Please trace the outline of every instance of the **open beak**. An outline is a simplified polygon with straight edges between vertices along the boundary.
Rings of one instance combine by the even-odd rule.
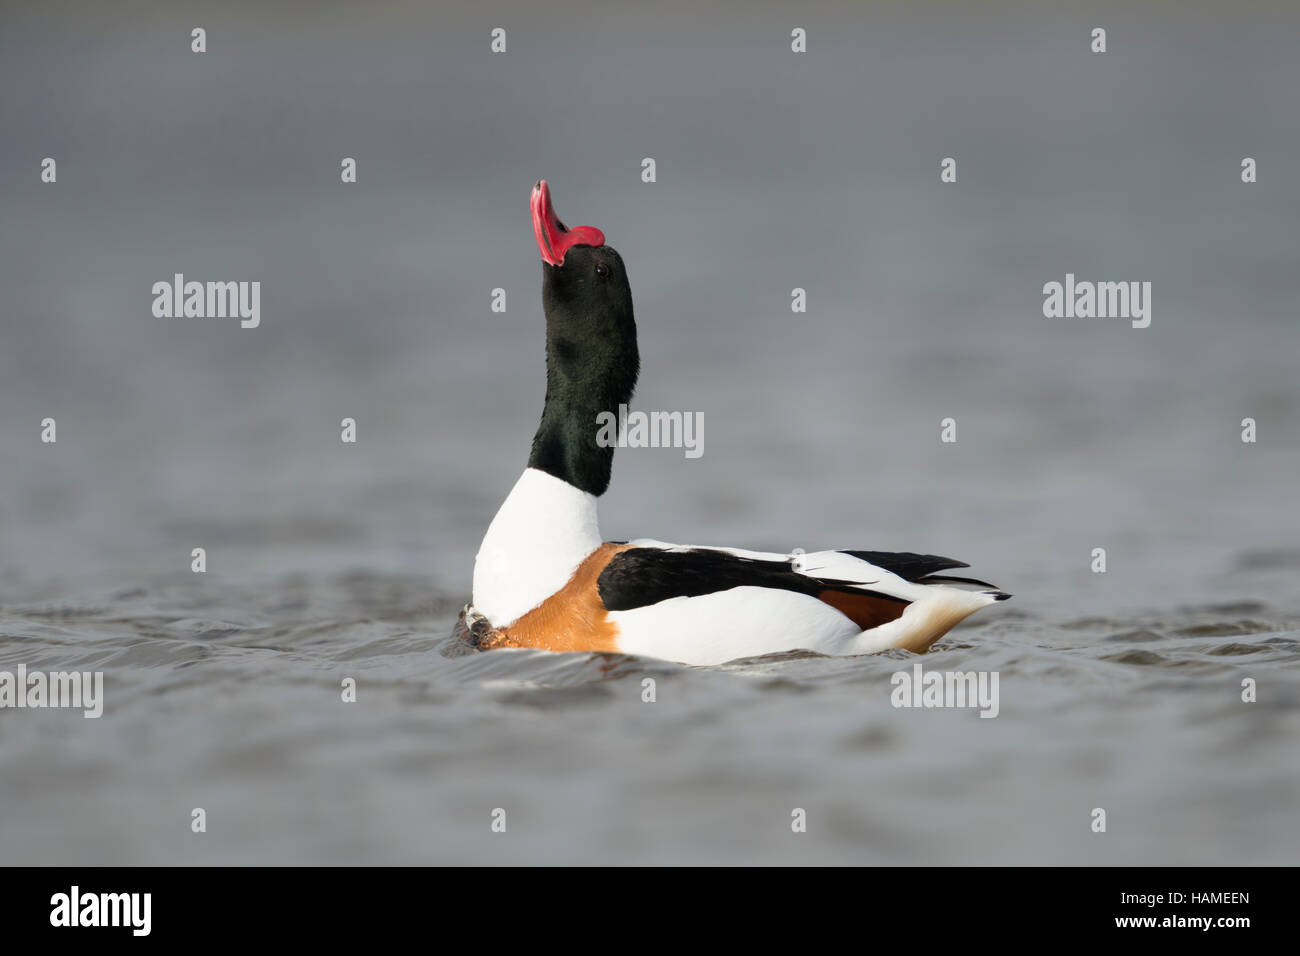
[[[556,215],[552,204],[549,187],[545,180],[540,180],[533,187],[530,198],[530,205],[534,231],[541,257],[544,262],[557,267],[562,266],[568,249],[576,245],[603,246],[606,238],[599,229],[589,226],[579,226],[571,230],[566,228]]]

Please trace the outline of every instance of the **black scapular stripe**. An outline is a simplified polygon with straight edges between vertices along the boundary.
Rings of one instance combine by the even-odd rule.
[[[919,582],[919,579],[936,572],[949,569],[970,567],[967,563],[946,557],[905,552],[884,552],[847,550],[841,552],[868,562],[893,573],[911,582]]]
[[[789,561],[753,559],[708,549],[669,551],[657,548],[635,548],[615,555],[600,574],[597,583],[599,597],[609,611],[623,611],[651,605],[675,597],[694,597],[745,586],[783,589],[816,597],[827,589],[872,596],[904,604],[910,603],[896,596],[867,590],[842,580],[818,579],[794,572]]]

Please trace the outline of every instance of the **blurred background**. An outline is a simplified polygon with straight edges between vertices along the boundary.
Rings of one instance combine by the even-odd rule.
[[[105,670],[108,701],[99,722],[66,712],[0,712],[0,860],[16,863],[742,862],[747,863],[1295,863],[1300,749],[1297,266],[1300,11],[1284,3],[682,3],[79,3],[5,4],[0,22],[0,668]],[[469,591],[473,556],[488,521],[524,466],[544,391],[540,265],[527,213],[528,188],[546,177],[564,221],[599,226],[629,265],[644,369],[634,407],[704,413],[704,457],[664,448],[620,451],[602,513],[604,535],[776,549],[842,547],[949,553],[1017,596],[946,638],[926,667],[1000,671],[1002,716],[892,710],[888,676],[910,658],[784,659],[716,669],[527,652],[448,658],[438,651]],[[244,331],[236,319],[156,319],[150,287],[179,271],[188,279],[261,281],[261,327]],[[1042,317],[1043,283],[1079,280],[1152,282],[1152,323]],[[1111,832],[1089,833],[1089,810],[1109,807]],[[809,809],[809,833],[789,833],[790,808]],[[512,813],[508,835],[489,833],[493,807]],[[344,676],[362,682],[356,705],[337,698]],[[209,833],[190,833],[190,809],[209,809]],[[1242,678],[1261,682],[1258,704],[1239,703]],[[660,681],[657,704],[640,702],[643,676]],[[192,548],[207,548],[208,573],[189,572]],[[342,418],[358,421],[358,444],[339,442]],[[342,158],[357,159],[358,183],[340,183]],[[41,183],[42,158],[57,159],[58,184]],[[791,314],[793,287],[807,289],[808,312]],[[1239,440],[1244,417],[1258,420],[1258,443]],[[807,29],[808,53],[790,52],[793,28]],[[1107,29],[1107,53],[1090,52],[1092,28]],[[1258,183],[1240,182],[1245,156],[1258,161]],[[190,52],[192,28],[207,30],[207,53]],[[957,183],[939,182],[944,157],[957,160]],[[938,440],[945,417],[957,419],[957,443]],[[507,53],[489,52],[494,27],[507,31]],[[57,420],[57,444],[39,441],[45,417]],[[656,159],[657,183],[641,182],[643,158]]]

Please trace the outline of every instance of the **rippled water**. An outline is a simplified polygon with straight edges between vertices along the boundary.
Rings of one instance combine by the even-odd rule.
[[[5,799],[0,834],[7,862],[114,863],[729,862],[942,863],[1288,863],[1295,859],[1296,758],[1300,727],[1300,619],[1252,601],[1121,620],[1099,617],[1054,624],[1013,610],[950,635],[923,662],[927,669],[998,670],[1001,714],[990,721],[971,711],[894,709],[889,676],[915,659],[903,652],[842,660],[797,653],[702,669],[620,656],[514,651],[454,654],[448,640],[454,600],[429,600],[427,582],[416,576],[361,573],[283,576],[271,586],[210,586],[179,576],[128,590],[7,606],[0,666],[106,671],[106,715],[93,721],[65,711],[0,714]],[[1108,834],[1091,834],[1089,812],[1107,808]],[[207,810],[208,833],[189,833],[191,808]],[[1259,702],[1240,702],[1240,680],[1259,681]],[[792,808],[808,811],[808,833],[790,833]],[[345,676],[359,682],[356,704],[340,700]],[[495,808],[507,810],[507,834],[489,831]],[[643,679],[655,679],[655,702],[643,702]]]
[[[478,15],[424,4],[338,6],[310,21],[231,3],[204,58],[177,47],[191,15],[145,2],[55,19],[44,5],[7,15],[0,46],[0,148],[0,287],[0,669],[105,671],[105,714],[0,709],[0,861],[8,863],[1295,863],[1300,857],[1300,538],[1295,179],[1281,172],[1299,149],[1295,12],[1264,7],[1242,17],[1187,3],[1174,21],[1133,7],[1108,10],[1113,49],[1100,67],[1081,47],[1094,13],[1018,6],[970,17],[949,6],[808,6],[811,50],[792,59],[783,6],[714,17],[685,4],[568,18],[534,6],[504,11],[512,52],[490,59]],[[979,613],[922,659],[926,669],[998,671],[1000,715],[891,707],[891,675],[917,660],[901,653],[844,660],[796,654],[705,669],[631,658],[515,651],[459,654],[447,644],[482,532],[523,465],[542,394],[540,281],[525,201],[536,178],[549,178],[563,219],[600,226],[629,263],[645,370],[635,406],[704,414],[704,456],[691,461],[675,450],[620,451],[602,514],[604,534],[767,549],[846,547],[953,554],[1016,598]],[[263,281],[261,328],[152,317],[150,286],[179,270],[197,278]],[[1065,276],[1153,282],[1151,328],[1043,319],[1040,288]],[[34,163],[51,152],[61,161],[58,187],[39,183]],[[360,158],[356,188],[336,183],[342,155]],[[958,184],[940,186],[938,161],[958,157]],[[1240,184],[1237,163],[1258,156],[1260,182]],[[643,156],[659,158],[658,183],[639,182]],[[358,420],[357,445],[338,441],[343,416]],[[959,419],[955,446],[937,440],[946,416]],[[58,419],[58,443],[38,442],[44,417]],[[808,289],[808,313],[789,312],[794,286]],[[192,548],[207,548],[208,572],[189,572]],[[1238,439],[1245,416],[1258,419],[1258,443]],[[488,309],[494,287],[508,290],[508,313]],[[193,808],[207,810],[207,833],[190,832]],[[1108,813],[1106,834],[1089,830],[1094,807]],[[791,833],[793,809],[807,810],[807,833]],[[1243,678],[1257,681],[1257,703],[1241,702]]]

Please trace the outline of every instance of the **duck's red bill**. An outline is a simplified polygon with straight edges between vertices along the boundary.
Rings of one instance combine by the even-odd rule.
[[[540,254],[543,261],[553,266],[563,265],[567,251],[575,245],[603,246],[605,241],[603,233],[595,227],[581,226],[568,230],[555,214],[548,185],[543,179],[533,186],[530,202],[533,225]]]

